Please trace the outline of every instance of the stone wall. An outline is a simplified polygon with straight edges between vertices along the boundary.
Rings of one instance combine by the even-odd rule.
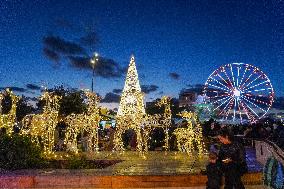
[[[160,176],[150,176],[152,175],[144,176],[104,176],[82,175],[71,175],[68,174],[64,175],[32,175],[28,176],[18,175],[4,175],[0,176],[0,188],[129,188],[170,187],[184,187],[201,186],[205,186],[207,179],[206,175],[182,175]],[[250,173],[243,176],[242,181],[247,185],[257,185],[262,183],[262,173]]]

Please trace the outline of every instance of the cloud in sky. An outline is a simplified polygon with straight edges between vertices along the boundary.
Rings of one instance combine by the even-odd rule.
[[[90,62],[91,56],[87,52],[85,48],[89,49],[97,45],[99,40],[95,31],[91,30],[87,32],[83,32],[85,33],[82,38],[78,38],[74,41],[67,40],[61,37],[54,35],[48,35],[44,36],[43,41],[43,52],[46,57],[53,62],[59,65],[60,61],[67,61],[71,67],[76,68],[90,70],[94,69]],[[95,74],[100,77],[109,79],[110,78],[119,78],[126,72],[126,68],[122,66],[112,59],[105,57],[99,57],[99,59],[96,63],[94,67]],[[56,21],[57,26],[58,25],[65,28],[74,28],[74,26],[69,22],[63,19],[60,19]]]
[[[28,84],[26,85],[27,89],[36,90],[41,90],[41,87],[37,85],[33,84]]]
[[[44,49],[45,48],[58,54],[67,55],[71,55],[86,54],[86,52],[84,48],[78,44],[74,42],[68,41],[58,36],[48,35],[43,38]]]
[[[180,79],[180,75],[174,72],[170,72],[172,73],[169,73],[169,76],[173,79],[177,80]]]
[[[21,92],[27,92],[28,90],[24,88],[12,86],[8,86],[6,87],[0,87],[0,90],[4,90],[8,88],[12,91]]]
[[[85,69],[92,69],[92,67],[90,63],[90,57],[78,56],[68,56],[71,66],[76,68]]]
[[[125,73],[125,69],[122,67],[116,62],[112,59],[106,58],[99,58],[99,60],[97,64],[95,66],[95,73],[100,76],[106,78],[116,78],[120,77]]]
[[[60,56],[58,53],[50,49],[45,47],[44,49],[43,47],[43,52],[45,56],[49,59],[54,62],[59,63],[61,57]]]
[[[122,93],[122,89],[113,89],[113,93],[117,94],[121,94]]]
[[[80,42],[81,44],[92,48],[96,46],[99,42],[99,39],[96,32],[92,31],[91,32],[87,32],[85,36],[84,34],[84,36],[80,38]]]
[[[116,102],[114,103],[119,103],[120,99],[120,95],[110,92],[108,93],[107,93],[103,99],[102,98],[101,102],[106,103],[111,103]]]
[[[149,93],[157,91],[158,88],[160,88],[156,85],[141,85],[141,88],[142,92],[147,93],[145,94],[149,94]]]
[[[98,76],[104,78],[118,78],[122,76],[125,72],[123,67],[121,67],[118,63],[113,60],[108,58],[100,57],[98,61],[95,65],[94,69],[96,76]],[[73,67],[84,69],[93,69],[91,64],[90,61],[91,58],[89,57],[75,56],[68,56],[70,63]]]

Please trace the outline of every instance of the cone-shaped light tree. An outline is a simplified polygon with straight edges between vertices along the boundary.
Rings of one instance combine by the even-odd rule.
[[[142,152],[141,124],[144,114],[145,116],[144,99],[143,101],[144,96],[141,89],[139,82],[138,75],[135,63],[135,59],[132,54],[128,70],[124,88],[122,93],[116,121],[117,121],[117,127],[114,139],[114,150],[124,150],[121,136],[124,132],[124,131],[129,129],[133,129],[136,134],[137,140],[137,150]]]
[[[133,55],[132,55],[128,69],[128,70],[124,87],[122,94],[118,111],[117,115],[120,116],[137,116],[137,114],[145,114],[145,111],[143,99],[143,93],[141,92],[141,88],[139,82],[138,75],[135,63],[135,59]]]

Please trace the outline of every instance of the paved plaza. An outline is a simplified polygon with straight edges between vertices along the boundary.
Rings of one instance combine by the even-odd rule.
[[[105,176],[134,175],[186,175],[193,174],[195,175],[202,174],[202,172],[205,168],[208,161],[207,154],[200,155],[194,155],[180,152],[176,152],[170,151],[171,152],[159,151],[150,151],[146,153],[141,153],[134,151],[114,152],[108,151],[100,152],[88,155],[88,158],[104,160],[122,160],[122,162],[112,165],[103,169],[57,169],[35,170],[22,170],[13,172],[13,174],[38,175],[56,175],[69,174],[74,175],[78,174],[91,175]],[[247,153],[246,158],[249,169],[249,172],[262,172],[262,167],[260,163],[256,161],[254,149],[250,148],[246,150]]]
[[[13,183],[16,178],[25,177],[26,181],[25,185],[29,186],[28,182],[35,188],[98,188],[137,188],[141,187],[152,188],[176,188],[180,189],[193,188],[205,188],[206,179],[206,175],[202,174],[202,170],[204,170],[208,160],[207,157],[207,153],[201,156],[195,155],[189,155],[185,153],[177,152],[173,152],[153,151],[141,154],[141,153],[134,151],[128,151],[124,152],[101,152],[89,155],[89,158],[108,160],[122,160],[122,162],[110,166],[103,169],[57,169],[35,170],[24,170],[2,173],[0,177],[5,178],[5,182],[8,183],[10,179]],[[262,188],[261,184],[262,166],[256,161],[255,154],[253,149],[247,149],[247,160],[250,174],[244,175],[244,183],[247,184],[247,188]],[[19,182],[24,182],[19,180]]]

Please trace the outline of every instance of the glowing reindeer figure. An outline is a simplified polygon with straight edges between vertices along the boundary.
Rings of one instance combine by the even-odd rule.
[[[165,106],[165,110],[163,114],[146,115],[144,118],[143,124],[142,125],[143,131],[144,147],[144,151],[148,151],[148,142],[150,138],[150,134],[153,129],[156,128],[163,128],[163,129],[165,133],[165,140],[164,138],[165,145],[164,145],[166,152],[169,148],[169,137],[168,130],[171,125],[171,121],[172,115],[170,107],[171,106],[170,103],[171,98],[166,96],[163,96],[161,100],[155,104],[160,107],[161,107]]]
[[[60,105],[59,103],[62,98],[60,96],[52,94],[48,100],[49,100],[47,108],[47,110],[45,110],[47,118],[48,118],[45,123],[44,125],[45,127],[44,128],[45,130],[43,135],[42,135],[44,150],[44,152],[49,154],[52,153],[54,147],[55,135],[55,131],[58,121]]]
[[[20,99],[20,97],[19,97],[13,93],[10,89],[6,89],[6,93],[10,96],[12,101],[12,105],[10,110],[8,114],[1,114],[0,117],[0,128],[6,128],[6,132],[9,136],[10,135],[13,133],[13,129],[16,122],[16,115],[17,103]],[[3,99],[4,100],[5,97],[1,92],[0,97],[0,101],[1,103]],[[2,108],[1,106],[1,110],[2,112]]]
[[[87,143],[87,150],[88,152],[93,151],[98,151],[99,148],[98,143],[98,126],[100,119],[100,110],[98,106],[100,99],[96,94],[88,91],[86,91],[85,94],[88,100],[87,102],[88,106],[87,112],[85,113],[79,114],[75,114],[73,113],[68,116],[65,118],[65,122],[68,126],[67,130],[66,130],[64,143],[65,143],[67,147],[67,151],[78,153],[77,142],[77,137],[79,133],[85,134],[83,132],[87,133],[88,140]]]
[[[41,100],[45,101],[45,105],[44,105],[42,114],[29,114],[25,116],[22,120],[22,128],[20,133],[24,135],[30,135],[32,139],[32,141],[40,145],[40,137],[44,134],[44,130],[45,126],[44,126],[47,121],[48,117],[47,116],[49,108],[48,109],[49,103],[49,94],[48,92],[44,92],[40,99]]]
[[[197,116],[195,113],[187,112],[186,111],[179,114],[179,115],[184,118],[187,122],[187,128],[178,128],[174,131],[174,135],[176,135],[177,140],[177,144],[179,151],[190,153],[194,151],[196,145],[198,152],[198,154],[202,155],[205,150],[204,145],[202,137],[202,129],[199,123],[198,124]]]
[[[168,130],[169,132],[169,128],[171,125],[172,114],[171,111],[171,103],[170,105],[171,98],[166,96],[161,97],[163,98],[156,104],[160,107],[164,106],[165,107],[165,111],[164,111],[162,123],[161,123],[165,133],[165,150],[167,151],[169,148],[169,135]]]
[[[148,147],[149,149],[148,143],[150,139],[150,133],[156,128],[161,126],[160,121],[162,116],[160,114],[148,115],[149,114],[145,115],[142,123],[142,127],[143,141],[143,149],[146,153],[148,151]]]
[[[45,101],[45,107],[44,105],[42,114],[30,114],[25,116],[22,121],[22,127],[21,134],[27,135],[31,136],[33,141],[37,143],[38,145],[43,144],[44,152],[44,153],[48,155],[48,154],[52,153],[54,145],[54,135],[56,126],[58,122],[58,114],[60,106],[59,103],[62,97],[56,95],[48,92],[46,92],[48,91],[44,92],[40,99],[41,100]]]
[[[5,96],[4,97],[3,93],[0,93],[0,114],[2,114],[2,101],[4,100]]]
[[[100,119],[101,119],[100,114],[100,109],[98,105],[100,100],[100,97],[94,93],[87,91],[86,94],[87,98],[89,99],[87,113],[87,123],[84,128],[84,130],[88,133],[89,137],[88,135],[87,151],[98,151],[99,149],[98,142],[99,144],[99,136],[98,138],[99,131],[98,131]]]

